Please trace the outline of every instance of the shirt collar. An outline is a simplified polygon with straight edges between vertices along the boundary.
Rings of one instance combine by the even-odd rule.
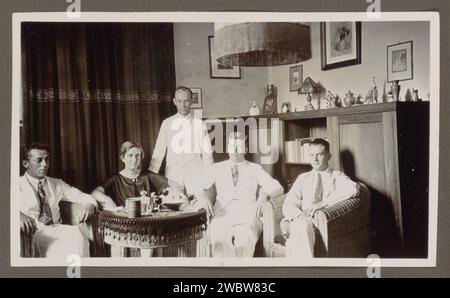
[[[244,164],[248,161],[244,159],[242,161],[238,162],[232,161],[230,158],[229,161],[231,165],[231,167],[234,167],[235,165],[239,166]]]
[[[331,169],[329,165],[325,170],[321,171],[318,171],[314,169],[313,168],[312,172],[322,174],[327,174],[331,172]]]
[[[26,172],[25,174],[29,182],[35,187],[37,187],[39,182],[40,181],[42,181],[42,184],[45,185],[46,181],[46,177],[43,178],[39,180],[40,179],[37,179],[33,177]]]
[[[192,111],[186,115],[183,115],[177,112],[177,113],[176,115],[181,118],[190,119],[193,117],[192,112]]]

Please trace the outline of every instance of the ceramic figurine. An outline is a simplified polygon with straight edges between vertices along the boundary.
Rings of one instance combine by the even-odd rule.
[[[253,105],[250,107],[249,111],[249,115],[252,116],[259,115],[260,113],[260,111],[257,105],[256,106],[256,101],[253,101]]]
[[[394,97],[392,92],[390,89],[387,93],[387,102],[392,102],[394,101]]]
[[[399,101],[399,95],[401,87],[398,80],[394,80],[392,83],[391,87],[391,91],[393,95],[393,101]]]
[[[377,103],[378,101],[378,92],[376,84],[375,77],[373,77],[373,83],[374,85],[372,95],[372,101],[373,103]]]
[[[421,100],[418,95],[418,89],[413,88],[413,101],[421,101]]]

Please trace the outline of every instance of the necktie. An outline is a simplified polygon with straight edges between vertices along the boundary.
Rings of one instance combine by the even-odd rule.
[[[313,190],[313,202],[311,203],[318,203],[322,201],[323,192],[323,188],[321,176],[319,173],[316,173],[315,182]]]
[[[49,225],[53,224],[52,213],[49,205],[46,199],[46,195],[44,190],[42,181],[38,181],[38,194],[40,206],[40,210],[39,221],[45,224],[45,225]]]
[[[237,164],[234,164],[232,168],[232,176],[234,185],[236,186],[239,177],[238,166]]]

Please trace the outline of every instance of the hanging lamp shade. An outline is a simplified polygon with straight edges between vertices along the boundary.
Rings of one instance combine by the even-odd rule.
[[[217,60],[220,63],[230,66],[271,66],[291,64],[307,60],[311,58],[311,44],[310,27],[306,25],[298,23],[284,23],[280,22],[266,23],[260,23],[252,22],[250,23],[216,23],[214,30],[214,44]]]

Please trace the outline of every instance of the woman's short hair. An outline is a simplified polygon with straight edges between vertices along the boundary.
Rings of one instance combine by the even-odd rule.
[[[125,155],[130,149],[134,148],[138,148],[141,152],[141,161],[144,157],[144,151],[142,147],[137,143],[130,141],[126,141],[121,145],[120,152],[120,158],[124,158]]]

